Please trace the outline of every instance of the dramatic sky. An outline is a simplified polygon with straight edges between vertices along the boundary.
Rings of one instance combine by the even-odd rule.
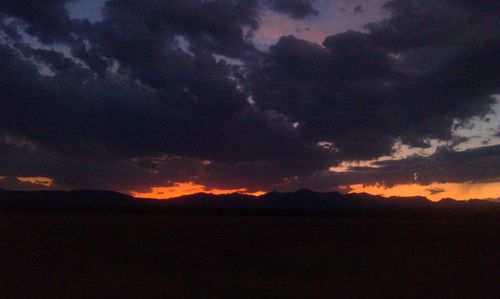
[[[139,196],[165,197],[202,191],[257,193],[271,190],[288,191],[303,187],[320,191],[365,192],[388,195],[422,195],[434,199],[453,197],[458,199],[500,197],[500,2],[496,0],[109,0],[55,0],[35,1],[1,0],[0,5],[0,188],[21,189],[111,189]]]

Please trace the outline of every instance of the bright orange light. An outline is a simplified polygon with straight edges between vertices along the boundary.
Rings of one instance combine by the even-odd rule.
[[[206,186],[195,184],[192,182],[187,182],[183,183],[177,183],[173,186],[167,187],[155,187],[151,188],[151,192],[147,192],[143,193],[139,192],[132,192],[132,196],[137,197],[144,198],[161,199],[165,199],[198,193],[202,192],[206,193],[219,194],[228,194],[238,192],[236,193],[248,194],[258,196],[266,193],[264,192],[248,192],[248,190],[244,188],[238,189],[227,189],[207,188]]]
[[[500,182],[496,182],[492,183],[434,183],[426,186],[415,184],[410,184],[398,185],[387,188],[382,185],[368,185],[364,186],[360,184],[350,186],[353,190],[348,193],[358,193],[365,192],[370,194],[386,196],[401,196],[405,197],[410,196],[424,196],[432,200],[437,201],[443,198],[453,198],[458,200],[477,199],[496,198],[500,197]]]
[[[53,179],[45,177],[17,177],[17,180],[21,182],[25,182],[37,185],[41,185],[46,187],[50,187],[52,185],[53,181]]]

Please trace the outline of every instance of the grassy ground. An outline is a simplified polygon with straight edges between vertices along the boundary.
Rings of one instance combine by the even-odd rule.
[[[380,297],[392,296],[414,298],[442,297],[447,298],[498,298],[500,294],[500,222],[486,222],[310,218],[304,217],[239,217],[91,214],[36,214],[2,213],[0,217],[0,298],[299,298]]]

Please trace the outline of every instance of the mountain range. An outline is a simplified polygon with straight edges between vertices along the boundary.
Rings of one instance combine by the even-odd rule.
[[[424,197],[385,197],[372,195],[364,193],[352,194],[341,194],[337,192],[320,193],[305,189],[300,189],[294,192],[272,192],[259,196],[246,195],[237,193],[218,195],[207,193],[200,193],[164,200],[137,198],[117,192],[100,190],[60,191],[13,191],[0,189],[0,210],[13,211],[36,211],[109,212],[146,213],[183,213],[265,215],[271,214],[288,215],[302,214],[307,215],[358,216],[403,217],[481,217],[500,219],[500,203],[484,200],[477,200],[459,201],[449,198],[436,202],[431,201]]]

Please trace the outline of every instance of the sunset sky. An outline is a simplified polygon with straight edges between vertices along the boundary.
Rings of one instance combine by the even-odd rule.
[[[285,192],[307,187],[316,191],[365,192],[387,196],[425,196],[433,200],[449,197],[460,199],[500,197],[500,2],[495,0],[219,0],[61,0],[35,1],[1,0],[0,5],[0,188],[19,190],[64,189],[110,189],[141,197],[164,198],[199,192],[260,194],[274,190]]]

